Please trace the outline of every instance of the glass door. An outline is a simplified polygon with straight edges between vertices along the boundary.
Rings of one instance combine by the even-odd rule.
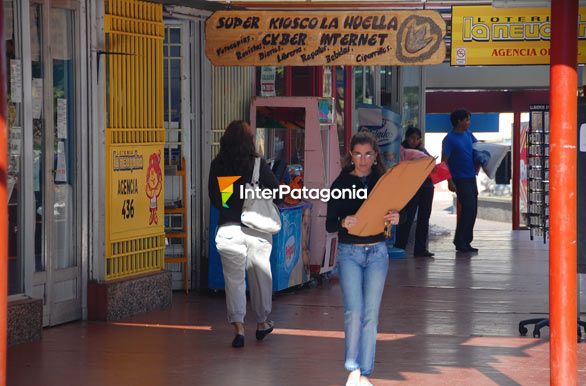
[[[12,0],[3,0],[4,12],[5,55],[8,85],[7,90],[8,146],[9,153],[8,174],[8,257],[8,290],[9,296],[24,293],[24,259],[25,254],[22,249],[24,232],[22,232],[23,226],[22,216],[23,210],[22,199],[25,189],[23,184],[21,167],[22,163],[23,123],[22,61],[21,52],[22,48],[20,24],[20,7]]]
[[[77,191],[76,187],[77,171],[76,131],[78,126],[78,93],[79,85],[77,64],[79,31],[76,22],[77,9],[54,2],[50,10],[41,3],[33,3],[30,8],[31,36],[31,57],[33,108],[33,156],[33,182],[35,202],[35,257],[34,294],[44,299],[44,325],[54,325],[81,318],[81,292],[78,238]]]

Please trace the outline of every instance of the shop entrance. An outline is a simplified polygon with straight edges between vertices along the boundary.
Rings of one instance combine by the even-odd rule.
[[[191,115],[189,51],[189,22],[180,20],[165,20],[165,36],[163,48],[164,62],[163,66],[164,104],[164,122],[166,134],[166,141],[164,149],[165,175],[165,226],[167,241],[165,257],[166,268],[172,272],[173,282],[173,289],[183,289],[187,292],[190,287],[190,241],[191,229],[190,214],[191,200],[188,194],[191,178],[191,159],[188,145],[190,140],[191,124]]]
[[[80,125],[79,102],[80,93],[79,62],[79,8],[75,3],[54,1],[50,8],[44,3],[32,2],[30,6],[30,45],[32,84],[33,177],[34,205],[34,235],[29,236],[34,242],[34,267],[32,295],[44,300],[43,325],[54,325],[81,318],[80,231],[80,192],[78,188],[79,154],[77,136]]]

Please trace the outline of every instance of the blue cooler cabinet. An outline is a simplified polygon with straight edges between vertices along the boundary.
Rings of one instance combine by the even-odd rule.
[[[273,246],[270,258],[273,283],[273,291],[279,291],[308,282],[310,278],[309,270],[302,258],[302,230],[303,226],[309,226],[309,219],[303,224],[303,212],[310,209],[310,203],[302,203],[297,205],[279,208],[282,225],[281,231],[273,236]],[[224,289],[224,283],[221,260],[215,244],[215,239],[218,223],[218,210],[212,206],[210,212],[210,234],[208,274],[208,288],[213,289]],[[304,234],[309,235],[309,230]]]

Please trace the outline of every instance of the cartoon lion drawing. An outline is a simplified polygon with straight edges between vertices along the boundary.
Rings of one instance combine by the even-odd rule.
[[[146,175],[146,194],[150,201],[150,212],[149,225],[158,224],[157,205],[157,199],[161,193],[163,185],[163,178],[160,165],[161,157],[160,152],[151,154],[149,158],[149,164]]]

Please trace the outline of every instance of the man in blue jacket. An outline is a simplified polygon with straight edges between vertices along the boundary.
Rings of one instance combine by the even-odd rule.
[[[457,251],[464,252],[475,252],[479,250],[470,246],[473,239],[473,230],[477,214],[477,199],[478,193],[476,181],[476,169],[473,159],[473,143],[478,141],[469,130],[470,122],[470,113],[466,110],[460,109],[452,112],[450,117],[453,128],[442,141],[442,161],[447,161],[452,178],[448,182],[449,190],[457,193],[457,200],[461,207],[453,243],[454,243]]]

